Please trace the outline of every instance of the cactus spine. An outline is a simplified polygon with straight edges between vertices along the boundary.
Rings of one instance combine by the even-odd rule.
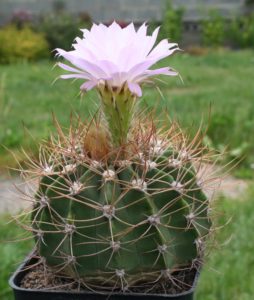
[[[74,133],[61,144],[62,136],[50,146],[50,156],[45,164],[40,166],[40,182],[32,215],[32,224],[39,256],[57,273],[71,277],[93,287],[125,289],[136,285],[168,279],[174,271],[192,267],[195,261],[203,256],[203,245],[210,229],[211,223],[208,213],[208,200],[202,189],[203,183],[198,179],[196,167],[202,159],[198,154],[200,150],[186,145],[182,134],[169,132],[170,138],[163,133],[157,133],[147,125],[131,133],[134,147],[125,148],[125,156],[123,160],[121,149],[116,154],[103,145],[103,138],[101,148],[105,148],[107,153],[98,152],[98,148],[88,143],[84,136],[89,139],[89,131],[94,136],[95,132],[101,133],[101,128],[89,126]]]

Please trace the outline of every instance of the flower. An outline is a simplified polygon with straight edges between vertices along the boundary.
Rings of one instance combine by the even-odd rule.
[[[145,23],[136,31],[133,22],[123,29],[114,21],[109,27],[102,24],[93,24],[91,30],[82,29],[83,35],[82,39],[77,37],[73,45],[74,50],[70,51],[66,51],[62,49],[56,49],[58,55],[63,57],[70,62],[72,66],[59,62],[58,66],[72,73],[59,76],[63,79],[76,78],[86,80],[81,86],[81,90],[89,90],[103,83],[113,88],[121,88],[126,85],[131,93],[139,97],[142,95],[140,84],[150,77],[162,74],[164,75],[175,76],[179,73],[167,67],[152,70],[149,68],[162,59],[169,56],[179,49],[177,43],[169,43],[167,39],[162,40],[155,47],[155,43],[159,32],[159,27],[154,31],[151,36],[147,34],[147,26]]]

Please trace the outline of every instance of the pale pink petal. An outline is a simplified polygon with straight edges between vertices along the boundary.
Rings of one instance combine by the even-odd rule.
[[[137,34],[139,34],[141,38],[145,36],[146,36],[147,32],[147,27],[146,23],[143,23],[140,27],[137,32]]]
[[[157,27],[152,34],[148,47],[147,51],[148,50],[147,54],[148,54],[154,45],[157,39],[158,34],[160,29],[160,27]]]
[[[161,75],[175,76],[178,73],[169,68],[163,68],[152,70],[149,69],[160,60],[172,54],[179,49],[176,43],[169,43],[166,39],[154,46],[159,32],[159,27],[155,29],[151,35],[147,35],[147,26],[144,22],[137,31],[132,23],[122,29],[115,21],[111,25],[107,26],[100,24],[94,24],[90,30],[83,29],[83,38],[76,38],[73,46],[74,50],[68,52],[61,49],[57,49],[58,54],[70,62],[73,66],[60,63],[59,67],[74,74],[62,75],[62,79],[73,78],[79,78],[89,80],[82,86],[87,89],[97,86],[97,81],[102,80],[106,81],[110,85],[116,87],[121,87],[128,82],[130,90],[137,95],[141,95],[142,93],[139,83],[152,76]]]
[[[142,91],[140,85],[136,83],[130,82],[128,82],[128,86],[130,91],[137,96],[140,97],[142,96]]]
[[[106,60],[102,60],[98,62],[101,68],[104,72],[110,76],[111,74],[118,73],[119,71],[118,67],[113,62]]]
[[[166,68],[162,68],[153,70],[148,70],[146,71],[140,75],[137,76],[132,80],[136,82],[141,82],[148,78],[152,76],[161,75],[173,76],[177,76],[178,74],[179,73],[167,67]]]
[[[73,65],[89,73],[94,77],[99,78],[103,78],[107,77],[107,74],[97,65],[89,62],[81,58],[79,58],[75,52],[76,51],[73,51],[67,52],[61,49],[56,49],[58,53],[66,59],[70,61]]]
[[[177,44],[168,43],[168,40],[166,39],[164,39],[151,51],[147,57],[149,58],[147,59],[157,59],[157,61],[161,60],[161,59],[171,55],[172,54],[179,49]]]
[[[108,77],[108,82],[109,82],[111,86],[117,87],[122,86],[124,82],[126,82],[128,78],[129,77],[127,72],[116,72],[118,73],[113,73],[111,77],[109,79]]]
[[[80,89],[83,90],[88,91],[94,88],[97,84],[97,82],[95,81],[87,81],[81,85]]]
[[[65,64],[61,63],[57,63],[58,66],[67,71],[78,73],[82,73],[84,72],[75,68],[73,68]]]
[[[85,79],[90,80],[91,78],[91,77],[84,74],[63,74],[65,75],[60,75],[60,78],[63,79],[72,79],[70,78]]]
[[[178,72],[171,69],[172,68],[166,67],[165,68],[161,68],[152,70],[147,70],[145,73],[145,75],[150,76],[158,75],[162,75],[177,76],[178,74]]]
[[[144,73],[145,71],[155,63],[156,63],[156,60],[147,60],[143,62],[136,65],[131,69],[128,72],[131,80],[137,76]]]

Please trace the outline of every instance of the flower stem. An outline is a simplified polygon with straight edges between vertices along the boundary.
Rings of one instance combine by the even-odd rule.
[[[112,139],[113,146],[117,148],[127,144],[128,140],[128,135],[131,124],[132,118],[133,118],[134,110],[136,102],[136,96],[130,93],[130,92],[127,88],[123,87],[120,91],[118,90],[113,91],[111,88],[105,86],[103,88],[99,89],[100,91],[104,115],[107,122],[108,126]]]

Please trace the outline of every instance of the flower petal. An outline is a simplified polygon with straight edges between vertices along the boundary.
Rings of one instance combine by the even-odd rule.
[[[73,65],[89,73],[94,77],[99,78],[106,78],[107,76],[107,74],[97,65],[83,59],[77,56],[77,53],[74,51],[67,52],[61,49],[56,49],[58,53],[66,59],[70,61]]]
[[[95,86],[99,80],[103,80],[113,87],[121,87],[128,82],[130,90],[137,95],[141,96],[142,92],[139,84],[149,77],[162,74],[163,75],[174,76],[178,73],[169,68],[162,68],[151,70],[149,69],[160,60],[172,54],[179,49],[177,44],[173,43],[169,43],[167,39],[163,40],[154,47],[159,31],[159,27],[155,29],[151,35],[147,35],[147,26],[144,22],[137,31],[133,23],[131,23],[123,29],[115,21],[107,27],[103,24],[93,24],[90,30],[85,29],[81,30],[84,33],[82,38],[77,37],[73,46],[75,50],[67,51],[60,49],[56,49],[59,56],[63,57],[70,62],[73,66],[69,66],[62,63],[58,64],[61,68],[74,74],[61,75],[62,79],[72,78],[79,78],[89,80],[82,85],[85,89],[89,89]]]
[[[89,80],[91,81],[87,81],[80,86],[80,89],[83,90],[88,91],[92,89],[97,85],[97,81]]]
[[[136,83],[132,82],[128,82],[128,86],[130,91],[137,96],[140,97],[142,96],[142,91],[140,85]]]
[[[91,78],[84,74],[63,74],[65,75],[60,75],[60,78],[65,79],[77,78],[90,80]]]
[[[73,68],[65,64],[61,63],[57,63],[58,66],[67,71],[78,73],[82,73],[84,72],[75,68]]]

